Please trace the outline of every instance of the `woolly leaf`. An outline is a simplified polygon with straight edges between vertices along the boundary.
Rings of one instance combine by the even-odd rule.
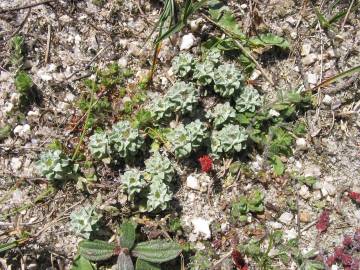
[[[90,261],[81,256],[77,256],[75,259],[71,268],[71,270],[95,270],[96,268]]]
[[[159,264],[152,263],[138,258],[136,262],[136,270],[161,270],[161,268]]]
[[[163,240],[151,240],[153,241],[148,241],[137,244],[132,251],[132,255],[141,259],[151,262],[156,263],[160,263],[164,262],[169,261],[175,258],[180,254],[182,249],[179,244],[175,242],[171,242]]]
[[[116,255],[118,247],[114,244],[99,240],[90,241],[86,240],[84,240],[79,243],[79,251],[80,255],[87,259],[91,261],[99,261],[106,260],[110,258],[115,255]]]
[[[120,244],[122,248],[126,248],[130,249],[133,247],[135,240],[135,232],[136,226],[135,228],[134,224],[129,221],[126,221],[122,223],[120,227]]]
[[[117,262],[115,269],[118,270],[134,270],[134,266],[130,256],[124,253],[120,253],[118,257]]]

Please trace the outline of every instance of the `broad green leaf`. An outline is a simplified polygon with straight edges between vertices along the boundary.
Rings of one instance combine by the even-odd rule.
[[[279,176],[283,174],[285,170],[285,167],[279,156],[274,155],[271,159],[272,166],[274,171],[277,176]]]
[[[283,49],[288,49],[289,47],[289,43],[285,38],[275,35],[271,33],[267,33],[265,34],[261,34],[257,36],[251,37],[249,40],[250,45],[254,47],[262,47],[275,46],[279,47]]]
[[[162,240],[151,240],[153,241],[148,241],[136,244],[132,251],[132,255],[141,259],[151,262],[156,263],[160,263],[164,262],[169,261],[175,258],[180,254],[182,250],[180,246],[177,242]]]
[[[120,253],[118,257],[116,267],[115,269],[118,270],[134,270],[134,266],[130,256],[124,253]]]
[[[99,261],[106,260],[117,254],[118,252],[119,247],[114,244],[99,240],[95,240],[91,241],[87,240],[84,240],[79,243],[79,251],[80,255],[87,259],[91,261]]]
[[[244,39],[246,38],[242,31],[241,32],[240,27],[233,13],[227,6],[216,5],[209,8],[209,13],[212,19],[223,28],[239,39]]]
[[[81,256],[77,256],[75,259],[71,268],[71,270],[96,270],[96,267],[88,260]]]
[[[132,222],[128,221],[124,221],[121,225],[119,230],[120,242],[120,246],[123,248],[128,248],[129,250],[133,247],[135,240],[135,232],[136,228],[134,224]]]
[[[9,243],[0,244],[0,252],[3,252],[14,248],[17,247],[18,243],[18,241],[14,241]]]
[[[152,263],[138,258],[136,262],[136,266],[135,269],[138,270],[161,270],[161,268],[159,264]]]

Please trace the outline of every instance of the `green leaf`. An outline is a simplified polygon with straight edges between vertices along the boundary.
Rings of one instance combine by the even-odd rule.
[[[211,6],[209,10],[209,13],[212,19],[216,22],[223,28],[228,31],[232,34],[236,35],[239,39],[245,39],[245,36],[240,29],[240,27],[233,13],[227,6],[220,5],[216,4],[218,5]]]
[[[81,256],[77,256],[75,259],[71,268],[71,270],[96,270],[96,267],[88,260]]]
[[[279,47],[283,49],[288,49],[289,47],[289,43],[285,38],[275,35],[271,33],[267,33],[265,34],[261,34],[257,36],[249,38],[249,40],[250,46],[257,47],[262,47],[275,46]]]
[[[122,252],[122,253],[119,254],[117,261],[116,268],[114,269],[119,270],[134,270],[134,266],[130,256]]]
[[[87,241],[89,240],[84,240],[79,243],[79,251],[80,255],[87,259],[91,261],[99,261],[106,260],[117,254],[119,252],[117,252],[119,247],[114,244],[99,240]]]
[[[156,263],[160,263],[164,262],[169,261],[175,258],[180,254],[182,249],[178,243],[171,241],[171,242],[163,240],[151,240],[153,241],[148,241],[140,243],[135,245],[134,249],[132,251],[132,255],[141,259],[151,262]]]
[[[128,221],[124,221],[121,225],[119,230],[120,242],[120,246],[123,248],[128,248],[129,250],[133,247],[135,240],[135,233],[136,227],[132,222]]]
[[[136,266],[135,269],[138,270],[161,270],[161,268],[159,264],[152,263],[138,258],[136,262]]]
[[[0,141],[5,139],[9,137],[11,133],[11,129],[12,129],[10,125],[5,125],[4,127],[0,128]]]
[[[3,252],[14,248],[18,246],[18,241],[14,241],[12,242],[0,244],[0,252]]]
[[[255,206],[253,205],[258,205],[262,203],[264,198],[264,194],[259,190],[254,190],[250,195],[248,199],[248,204],[252,205]]]
[[[317,181],[317,179],[315,177],[311,176],[306,177],[302,176],[301,177],[297,177],[297,180],[302,183],[310,187],[312,187]]]
[[[15,80],[15,86],[18,92],[25,95],[28,94],[29,91],[33,85],[32,79],[31,78],[27,73],[23,71],[19,71],[16,75]]]
[[[283,174],[285,170],[285,167],[279,156],[276,155],[271,158],[271,160],[272,166],[274,171],[277,176],[279,176]]]
[[[323,263],[318,261],[312,260],[309,260],[305,261],[304,265],[302,265],[300,269],[309,270],[320,270],[325,269],[325,267]]]

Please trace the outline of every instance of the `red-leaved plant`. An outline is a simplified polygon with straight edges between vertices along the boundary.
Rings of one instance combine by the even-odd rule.
[[[207,173],[212,170],[212,167],[213,163],[211,158],[207,155],[204,155],[198,159],[199,163],[200,163],[202,172],[206,172]]]

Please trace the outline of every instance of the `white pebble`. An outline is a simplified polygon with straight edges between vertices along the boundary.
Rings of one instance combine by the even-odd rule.
[[[19,125],[15,127],[13,131],[15,135],[16,135],[22,138],[27,138],[30,134],[30,125],[26,124],[24,125]]]
[[[306,138],[297,138],[296,141],[296,148],[299,150],[306,150],[307,148],[307,143],[305,139]]]
[[[299,191],[299,195],[304,199],[308,199],[311,197],[311,193],[310,195],[309,189],[306,185],[302,185]]]
[[[191,175],[190,174],[187,178],[186,183],[187,187],[195,190],[200,190],[200,185],[198,180],[195,176]]]
[[[317,74],[313,73],[308,73],[307,75],[307,79],[310,84],[316,84],[318,79],[318,78]]]
[[[13,171],[16,171],[20,169],[22,165],[22,163],[20,159],[21,158],[13,157],[10,162],[10,165]]]
[[[322,101],[324,103],[322,104],[328,105],[328,106],[332,104],[332,102],[333,98],[329,95],[325,95]]]
[[[181,41],[180,50],[188,50],[193,46],[195,42],[195,38],[193,34],[191,33],[188,34],[183,36]]]
[[[311,50],[311,44],[307,43],[308,44],[305,44],[302,46],[301,53],[302,56],[305,56],[309,54]]]
[[[279,221],[284,224],[288,225],[291,224],[292,221],[294,217],[292,213],[288,212],[284,212],[279,218]]]
[[[211,237],[210,225],[212,221],[200,217],[196,217],[191,220],[191,222],[193,225],[194,226],[193,233],[197,235],[202,235],[204,239],[210,239]]]

